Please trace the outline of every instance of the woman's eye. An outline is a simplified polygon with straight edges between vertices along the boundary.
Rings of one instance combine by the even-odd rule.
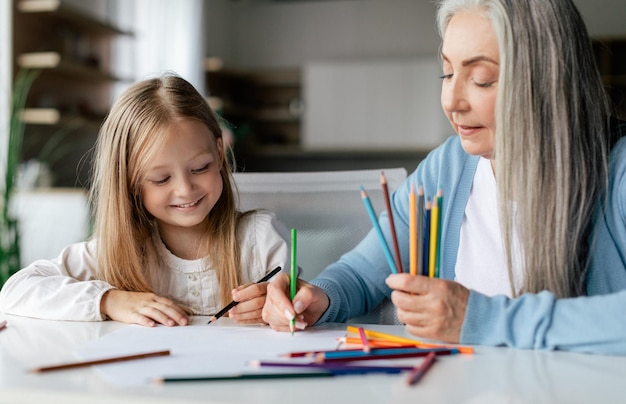
[[[474,82],[478,87],[485,88],[491,87],[495,82],[496,81],[482,82],[474,80]]]
[[[439,78],[444,80],[452,78],[453,75],[451,73],[449,74],[442,74],[444,75],[440,76],[441,77]]]

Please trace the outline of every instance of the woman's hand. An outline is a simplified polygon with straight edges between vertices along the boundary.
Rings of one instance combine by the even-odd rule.
[[[253,324],[264,323],[262,316],[262,310],[266,300],[268,282],[262,282],[260,283],[249,283],[233,289],[232,294],[233,300],[239,302],[237,306],[233,307],[229,312],[229,317],[238,324]]]
[[[101,313],[107,315],[110,319],[126,323],[134,323],[149,327],[153,327],[157,323],[168,326],[183,325],[187,325],[189,321],[188,317],[184,310],[169,299],[157,295],[153,293],[135,292],[123,291],[115,289],[111,289],[104,294],[101,300],[100,305]]]
[[[290,322],[294,317],[296,320],[296,329],[302,330],[308,325],[315,324],[329,306],[329,301],[327,296],[323,290],[302,280],[297,280],[297,292],[294,298],[293,303],[288,296],[290,277],[285,272],[277,275],[267,288],[267,298],[262,313],[263,320],[269,324],[274,330],[281,331],[290,331]]]
[[[388,277],[386,281],[387,285],[394,290],[391,297],[393,303],[397,309],[398,319],[405,324],[409,332],[420,337],[455,343],[459,341],[470,291],[456,282],[440,279],[434,279],[422,276],[415,276],[408,274],[395,274]]]

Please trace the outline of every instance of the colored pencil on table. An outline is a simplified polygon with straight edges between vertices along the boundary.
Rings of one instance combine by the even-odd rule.
[[[423,274],[423,260],[424,238],[424,189],[422,185],[420,185],[418,190],[417,201],[417,223],[416,227],[418,232],[417,245],[417,274]]]
[[[209,324],[214,321],[215,321],[221,317],[234,307],[240,303],[232,300],[231,302],[214,315],[211,318],[207,324]],[[275,268],[258,281],[255,283],[261,283],[269,280],[282,269],[280,266]]]
[[[437,194],[438,214],[437,238],[435,258],[435,277],[440,279],[441,275],[440,266],[441,246],[441,242],[443,223],[442,213],[443,203],[443,190],[439,189]]]
[[[297,231],[294,227],[291,230],[291,259],[290,282],[290,299],[293,303],[296,293],[297,271]],[[295,329],[295,325],[296,319],[294,313],[294,318],[290,322],[290,329],[292,336]]]
[[[163,356],[171,355],[169,350],[161,351],[130,355],[122,356],[93,360],[77,362],[44,367],[42,367],[31,370],[34,373],[40,373],[50,371],[62,370],[80,367],[113,363],[118,362]]]
[[[359,334],[361,342],[363,347],[362,350],[367,353],[369,353],[371,349],[369,345],[367,337],[363,328],[361,327],[359,327]]]
[[[7,326],[7,321],[5,320],[1,321],[0,322],[0,331],[4,330]]]
[[[376,372],[389,373],[398,373],[402,371],[411,370],[415,368],[411,366],[379,366],[375,365],[371,366],[365,365],[349,365],[342,363],[309,363],[287,362],[257,361],[252,361],[247,364],[252,368],[267,367],[278,367],[312,369],[321,369],[331,371],[335,373],[340,372],[349,372],[356,373],[360,372],[365,373],[372,373]]]
[[[273,379],[309,378],[330,377],[336,376],[333,372],[325,370],[316,370],[314,371],[278,373],[243,373],[223,375],[205,376],[177,376],[157,378],[153,379],[153,383],[186,382],[199,382],[222,381],[254,380]]]
[[[377,339],[397,343],[403,343],[409,346],[416,346],[421,348],[434,347],[441,347],[458,349],[460,353],[468,353],[470,354],[474,352],[473,348],[469,346],[462,346],[445,344],[429,343],[425,343],[421,341],[385,333],[371,330],[364,329],[370,343],[377,340]],[[356,333],[357,331],[356,327],[348,325],[347,330],[348,333]]]
[[[417,275],[417,267],[418,269],[417,260],[418,255],[417,250],[418,236],[417,217],[418,213],[417,208],[417,198],[415,190],[415,185],[411,183],[411,187],[409,195],[409,233],[410,271],[410,275]]]
[[[435,275],[436,252],[437,246],[437,238],[439,219],[439,210],[438,197],[439,196],[435,195],[432,202],[431,209],[430,231],[429,240],[429,277],[434,279]]]
[[[433,352],[437,355],[454,355],[460,353],[458,349],[454,348],[430,348],[426,349],[416,348],[399,348],[395,349],[384,349],[379,352],[378,349],[374,349],[369,353],[365,353],[361,350],[353,351],[332,351],[321,353],[315,355],[315,361],[319,363],[336,362],[361,361],[369,360],[390,359],[410,358],[417,357],[423,357]]]
[[[423,264],[422,268],[423,270],[422,275],[427,276],[429,275],[429,255],[430,237],[431,215],[431,202],[428,197],[425,204],[425,216],[423,234],[424,234],[423,241]]]
[[[423,376],[432,365],[436,359],[436,356],[433,352],[425,357],[424,361],[410,373],[407,379],[407,384],[412,385],[416,384]]]
[[[383,233],[378,222],[378,220],[370,199],[367,194],[364,188],[361,185],[360,190],[362,199],[374,228],[378,234],[381,244],[384,253],[392,273],[398,273],[393,256],[386,241]]]
[[[394,221],[391,203],[389,194],[388,185],[384,172],[381,171],[381,176],[380,180],[389,220],[392,241],[393,243],[395,258],[396,265],[398,273],[402,273],[403,271],[402,263]]]

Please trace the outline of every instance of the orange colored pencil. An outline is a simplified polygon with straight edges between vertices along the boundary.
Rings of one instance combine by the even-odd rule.
[[[409,245],[410,257],[410,275],[417,275],[417,231],[418,233],[417,224],[417,198],[415,190],[415,185],[411,183],[411,188],[409,196],[409,239],[410,247]]]

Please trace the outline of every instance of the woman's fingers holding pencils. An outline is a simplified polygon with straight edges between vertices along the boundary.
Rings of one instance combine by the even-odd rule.
[[[229,317],[238,324],[253,324],[264,323],[262,316],[262,310],[265,303],[268,282],[261,282],[259,283],[251,283],[240,286],[234,289],[232,294],[233,300],[240,303],[229,311]]]
[[[170,300],[152,293],[122,291],[120,290],[112,289],[104,293],[100,304],[101,312],[113,320],[128,323],[133,323],[151,327],[158,323],[168,326],[183,325],[187,325],[189,321],[188,317],[183,309]]]
[[[407,274],[398,274],[387,277],[387,285],[394,290],[392,294],[392,302],[396,306],[398,319],[406,325],[408,331],[420,337],[455,343],[459,341],[470,291],[456,282],[440,279],[435,279],[422,276],[414,276]]]

